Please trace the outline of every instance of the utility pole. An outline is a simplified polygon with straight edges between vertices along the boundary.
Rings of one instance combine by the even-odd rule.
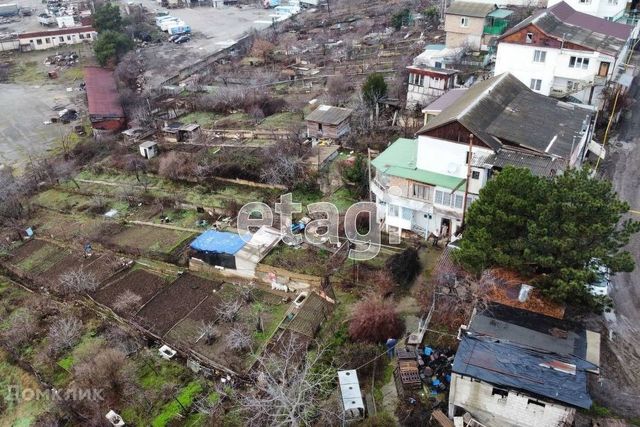
[[[465,190],[463,202],[462,225],[463,227],[465,223],[465,218],[468,201],[469,182],[471,178],[472,170],[472,160],[473,138],[474,136],[471,132],[469,135],[469,146],[467,164],[467,173],[465,186]]]
[[[371,203],[372,199],[371,182],[372,177],[371,170],[371,151],[369,147],[367,147],[368,163],[368,178],[369,184],[368,182],[369,192],[368,190],[369,196],[369,200]]]

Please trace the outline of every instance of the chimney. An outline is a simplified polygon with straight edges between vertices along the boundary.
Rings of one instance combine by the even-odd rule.
[[[521,302],[526,302],[528,299],[531,292],[533,288],[532,286],[525,284],[521,284],[521,286],[518,297],[518,301]]]

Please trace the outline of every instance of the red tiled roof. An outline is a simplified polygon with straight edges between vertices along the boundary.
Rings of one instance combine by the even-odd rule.
[[[57,36],[62,35],[83,33],[96,31],[93,27],[89,26],[78,26],[80,27],[63,28],[50,30],[46,31],[42,31],[22,33],[18,35],[19,39],[23,39],[47,36]]]
[[[84,70],[89,114],[99,116],[120,118],[124,117],[124,112],[120,102],[113,71],[108,69],[97,67],[85,67]]]

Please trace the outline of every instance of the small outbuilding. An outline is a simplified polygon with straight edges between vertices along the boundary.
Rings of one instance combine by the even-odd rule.
[[[119,95],[113,73],[113,70],[97,67],[85,67],[84,71],[85,85],[88,103],[89,118],[94,129],[106,131],[118,131],[125,125],[125,114],[119,99]]]
[[[140,154],[146,159],[150,159],[154,157],[158,154],[158,145],[156,141],[145,141],[139,145]]]
[[[200,125],[194,123],[188,124],[184,124],[179,122],[167,123],[162,129],[164,136],[165,140],[169,142],[184,142],[192,140],[197,136],[200,130]]]
[[[356,370],[345,370],[343,371],[338,371],[338,379],[342,404],[344,413],[344,419],[349,422],[353,422],[359,420],[364,419],[365,415],[365,407]]]
[[[226,268],[236,269],[236,262],[235,255],[248,243],[239,234],[214,230],[207,230],[196,238],[190,245],[192,252],[192,256],[210,265]]]
[[[354,111],[350,109],[325,105],[320,105],[318,108],[306,117],[307,129],[307,135],[311,138],[329,138],[336,139],[349,133],[350,129],[349,119]]]

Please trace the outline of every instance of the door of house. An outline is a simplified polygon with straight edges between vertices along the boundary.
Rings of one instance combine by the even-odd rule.
[[[599,67],[598,76],[603,77],[607,77],[609,70],[610,63],[608,62],[601,62]]]
[[[451,220],[448,218],[442,218],[441,222],[440,231],[440,238],[442,239],[446,238],[448,239],[451,233]]]

